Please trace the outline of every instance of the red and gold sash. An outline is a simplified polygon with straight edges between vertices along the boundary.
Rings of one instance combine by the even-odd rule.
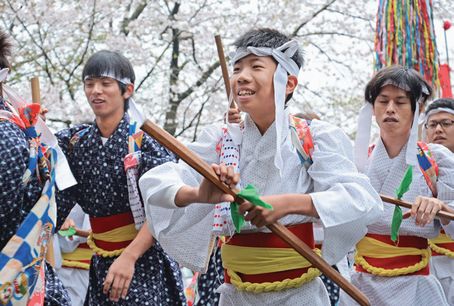
[[[133,241],[138,232],[135,227],[134,219],[131,212],[128,212],[120,214],[104,217],[90,217],[90,221],[92,232],[87,239],[87,243],[92,250],[103,257],[112,257],[120,255],[125,248]]]

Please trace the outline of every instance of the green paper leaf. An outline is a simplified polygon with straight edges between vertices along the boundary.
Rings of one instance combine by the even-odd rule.
[[[74,227],[70,227],[66,230],[59,230],[58,232],[61,236],[66,237],[74,236],[76,233],[76,231]]]
[[[394,243],[398,240],[398,236],[403,217],[402,211],[400,207],[396,205],[393,214],[391,228],[391,239]],[[399,186],[396,190],[396,196],[400,201],[403,196],[409,189],[411,185],[412,181],[412,174],[413,166],[409,165],[407,168],[403,178]]]
[[[253,185],[249,184],[242,190],[237,194],[237,196],[248,201],[254,205],[263,207],[271,210],[274,208],[269,204],[260,199],[259,194],[258,196],[257,191]],[[238,208],[239,204],[233,201],[230,206],[232,220],[235,227],[236,232],[239,233],[241,229],[245,222],[244,215],[240,214]]]
[[[239,213],[239,206],[237,203],[233,202],[232,202],[230,206],[231,211],[231,215],[233,223],[235,227],[236,232],[239,233],[241,229],[245,222],[244,217],[243,215]]]
[[[396,198],[400,200],[403,196],[409,189],[412,181],[412,172],[413,166],[408,166],[403,178],[399,186],[396,191]]]
[[[400,207],[396,205],[394,209],[393,218],[392,216],[391,233],[391,239],[394,243],[395,242],[398,240],[398,235],[399,231],[403,218],[403,216],[402,211]]]

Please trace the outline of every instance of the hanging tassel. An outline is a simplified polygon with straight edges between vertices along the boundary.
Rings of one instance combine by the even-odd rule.
[[[397,64],[407,67],[413,68],[421,73],[426,80],[436,89],[440,89],[439,70],[439,60],[436,44],[433,19],[432,0],[380,0],[378,7],[375,40],[375,55],[374,59],[376,72],[383,67]]]

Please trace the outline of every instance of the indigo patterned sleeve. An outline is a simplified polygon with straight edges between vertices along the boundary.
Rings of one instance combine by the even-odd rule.
[[[142,159],[140,165],[140,176],[150,169],[167,162],[176,162],[175,155],[167,150],[166,148],[159,144],[156,140],[152,138],[147,135],[144,135],[143,143],[142,148]]]
[[[0,171],[1,175],[0,184],[0,244],[5,243],[14,233],[21,220],[22,211],[26,211],[30,210],[29,203],[24,203],[25,195],[27,187],[22,184],[22,177],[28,165],[29,153],[28,144],[22,131],[14,124],[3,120],[0,124]]]
[[[76,185],[61,191],[57,190],[56,196],[57,206],[57,229],[61,226],[73,207],[78,203],[78,195],[81,194],[79,190],[80,185],[76,183]],[[59,145],[66,157],[72,171],[75,176],[77,171],[74,171],[75,161],[71,158],[71,154],[70,141],[74,134],[79,130],[87,126],[83,125],[72,128],[62,130],[56,133],[55,135],[57,138]],[[75,180],[78,180],[77,175]]]

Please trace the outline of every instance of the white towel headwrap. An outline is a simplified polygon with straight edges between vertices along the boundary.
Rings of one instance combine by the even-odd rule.
[[[274,164],[279,170],[280,175],[282,176],[283,162],[281,151],[282,139],[282,133],[289,125],[289,121],[285,111],[286,87],[288,78],[287,73],[291,75],[298,76],[300,68],[291,57],[297,52],[299,47],[297,41],[292,40],[277,48],[257,47],[240,48],[231,56],[233,65],[241,59],[251,54],[259,56],[272,56],[278,63],[273,79],[274,85],[275,112],[276,142],[276,154],[274,160]]]

